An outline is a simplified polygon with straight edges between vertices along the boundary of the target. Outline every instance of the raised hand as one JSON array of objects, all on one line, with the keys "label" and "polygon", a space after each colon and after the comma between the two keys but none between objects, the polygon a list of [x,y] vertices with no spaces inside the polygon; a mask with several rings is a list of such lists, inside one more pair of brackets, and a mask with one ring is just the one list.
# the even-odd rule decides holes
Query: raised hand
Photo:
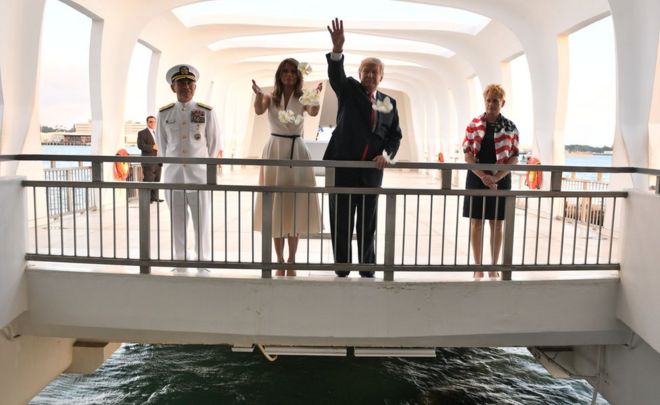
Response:
[{"label": "raised hand", "polygon": [[336,18],[331,22],[331,26],[326,26],[331,36],[332,41],[333,45],[333,53],[341,53],[343,50],[343,45],[345,41],[343,24],[343,20],[338,20],[340,19]]},{"label": "raised hand", "polygon": [[268,107],[268,103],[270,102],[270,98],[264,94],[262,90],[256,83],[252,78],[252,89],[256,96],[255,95],[254,105],[255,113],[258,115],[262,114],[266,111]]},{"label": "raised hand", "polygon": [[255,94],[259,96],[263,96],[263,92],[261,88],[257,85],[254,79],[252,79],[252,89]]}]

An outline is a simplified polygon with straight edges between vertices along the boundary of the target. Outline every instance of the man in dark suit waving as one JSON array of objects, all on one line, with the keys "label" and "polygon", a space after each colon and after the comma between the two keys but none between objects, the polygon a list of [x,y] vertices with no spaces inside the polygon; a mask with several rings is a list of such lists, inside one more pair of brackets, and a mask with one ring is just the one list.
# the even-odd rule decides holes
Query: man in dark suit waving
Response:
[{"label": "man in dark suit waving", "polygon": [[[352,160],[375,161],[377,168],[365,169],[337,168],[335,174],[335,187],[380,187],[382,183],[383,168],[396,154],[402,137],[395,100],[376,90],[383,78],[384,66],[378,58],[366,58],[360,64],[358,81],[352,77],[346,77],[343,64],[343,45],[345,41],[343,25],[343,21],[336,18],[328,28],[333,44],[332,52],[327,54],[329,82],[338,98],[337,126],[332,135],[324,156],[323,160]],[[374,241],[377,219],[377,195],[357,194],[330,194],[330,221],[335,259],[335,263],[351,263],[351,244],[353,229],[357,223],[358,259],[360,263],[375,263],[375,250]],[[374,277],[374,271],[360,271],[361,277]],[[346,277],[350,271],[335,271],[339,277]]]},{"label": "man in dark suit waving", "polygon": [[[141,151],[141,156],[156,156],[158,153],[158,147],[154,140],[156,124],[156,118],[153,116],[147,116],[147,128],[144,129],[138,132],[137,143],[138,147]],[[143,181],[148,182],[160,182],[161,164],[142,163],[143,177]],[[151,202],[162,202],[163,200],[158,198],[158,190],[154,188],[151,192]]]}]

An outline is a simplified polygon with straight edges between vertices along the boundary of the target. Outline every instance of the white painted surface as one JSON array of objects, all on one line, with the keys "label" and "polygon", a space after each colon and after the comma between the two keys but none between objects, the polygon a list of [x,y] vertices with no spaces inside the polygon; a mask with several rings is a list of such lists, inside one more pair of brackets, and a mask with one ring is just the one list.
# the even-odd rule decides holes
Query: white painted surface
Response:
[{"label": "white painted surface", "polygon": [[70,365],[65,371],[66,373],[83,374],[92,374],[120,347],[121,343],[111,342],[75,342],[72,349],[72,360]]},{"label": "white painted surface", "polygon": [[[242,279],[113,274],[28,270],[30,309],[23,320],[26,330],[38,333],[68,332],[99,329],[114,330],[110,340],[130,340],[142,332],[166,340],[175,336],[222,335],[215,343],[251,340],[258,343],[296,343],[342,345],[360,342],[375,346],[388,342],[403,346],[418,346],[424,338],[429,346],[445,345],[445,337],[509,336],[511,342],[522,344],[575,344],[578,335],[605,343],[622,342],[621,325],[614,316],[618,279],[594,280],[426,283],[389,282],[354,279],[306,280]],[[110,336],[101,334],[84,337],[102,339]],[[525,343],[525,335],[536,337]],[[61,328],[48,331],[48,327]]]},{"label": "white painted surface", "polygon": [[0,393],[2,393],[1,404],[6,405],[13,405],[26,404],[48,384],[68,367],[71,361],[73,339],[59,338],[48,338],[28,336],[19,337],[11,341],[0,335]]},{"label": "white painted surface", "polygon": [[0,223],[3,227],[0,236],[0,329],[6,326],[24,311],[28,309],[26,282],[24,274],[25,264],[25,253],[27,224],[25,210],[25,194],[21,185],[22,177],[2,177],[0,182]]},{"label": "white painted surface", "polygon": [[660,313],[660,215],[660,195],[651,194],[631,191],[625,205],[625,227],[623,242],[623,255],[621,263],[621,292],[617,308],[617,316],[628,325],[652,347],[660,353],[660,323],[657,318]]},{"label": "white painted surface", "polygon": [[[660,30],[660,3],[656,0],[636,0],[633,4],[625,0],[609,0],[614,25],[617,63],[617,116],[615,127],[614,150],[612,166],[629,166],[648,167],[649,161],[649,122],[653,90],[653,84],[656,74],[656,55]],[[643,190],[649,187],[645,177],[628,175],[626,179],[618,176],[613,179],[613,186],[628,186],[632,184],[637,189]]]},{"label": "white painted surface", "polygon": [[[599,391],[612,405],[658,405],[660,396],[660,386],[657,381],[660,374],[660,354],[639,338],[634,338],[626,345],[613,345],[605,347],[600,363],[601,367],[600,378],[595,378],[589,382],[593,385],[599,384]],[[598,347],[574,347],[575,352],[574,361],[578,373],[584,375],[597,376],[597,365]]]}]

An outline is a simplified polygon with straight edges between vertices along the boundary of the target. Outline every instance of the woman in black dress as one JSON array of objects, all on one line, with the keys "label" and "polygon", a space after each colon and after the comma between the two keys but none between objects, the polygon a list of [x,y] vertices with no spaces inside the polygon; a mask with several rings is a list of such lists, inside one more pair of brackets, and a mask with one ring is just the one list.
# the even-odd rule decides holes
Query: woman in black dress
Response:
[{"label": "woman in black dress", "polygon": [[[498,85],[490,84],[483,93],[486,112],[480,116],[473,119],[467,127],[463,147],[466,163],[517,164],[518,160],[518,131],[514,124],[499,113],[505,102],[505,91]],[[473,251],[474,261],[477,265],[481,265],[483,224],[484,220],[488,220],[490,228],[491,264],[497,264],[501,247],[505,207],[505,197],[485,197],[475,196],[464,198],[463,216],[470,218],[471,236],[470,240]],[[511,190],[511,176],[508,170],[489,171],[476,169],[468,171],[465,189],[474,189]],[[483,279],[483,271],[477,271],[473,273],[475,279]],[[499,272],[489,272],[489,277],[494,278],[499,277]]]}]

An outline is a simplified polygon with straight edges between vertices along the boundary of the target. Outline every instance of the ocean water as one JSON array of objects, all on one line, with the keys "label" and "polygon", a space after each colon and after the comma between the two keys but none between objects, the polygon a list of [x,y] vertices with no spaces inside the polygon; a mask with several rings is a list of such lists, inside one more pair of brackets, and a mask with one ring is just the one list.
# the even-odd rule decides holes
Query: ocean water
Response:
[{"label": "ocean water", "polygon": [[[551,377],[524,348],[438,349],[436,359],[330,357],[280,357],[271,363],[256,350],[252,353],[234,353],[226,346],[125,344],[93,375],[61,375],[31,401],[31,405],[132,404],[455,404],[508,404],[512,405],[555,404],[591,404],[592,388],[583,380],[562,380]],[[599,396],[597,404],[608,404]]]},{"label": "ocean water", "polygon": [[[610,167],[612,162],[612,155],[575,155],[565,157],[565,165],[570,166],[599,166]],[[42,145],[42,154],[84,155],[91,154],[91,146],[47,145]],[[135,146],[126,146],[125,149],[132,155],[140,155],[140,150]],[[77,166],[78,162],[57,162],[57,167],[66,167]],[[584,178],[595,178],[595,174],[591,173],[579,173],[577,177]],[[49,166],[49,162],[44,162],[45,166]]]},{"label": "ocean water", "polygon": [[[41,145],[41,154],[82,155],[88,155],[92,154],[92,150],[91,146],[75,145]],[[59,168],[70,167],[77,167],[79,162],[67,161],[57,161],[55,166]],[[126,149],[130,155],[140,155],[140,150],[135,146],[128,146],[123,149]],[[50,162],[44,162],[44,167],[50,167]],[[88,162],[84,165],[90,165]]]},{"label": "ocean water", "polygon": [[[612,167],[612,155],[576,155],[574,156],[566,156],[564,165],[569,166],[589,166]],[[576,177],[581,179],[592,180],[596,180],[597,173],[577,173]],[[609,174],[603,174],[603,181],[609,181]],[[566,177],[570,176],[570,173],[563,173]]]}]

